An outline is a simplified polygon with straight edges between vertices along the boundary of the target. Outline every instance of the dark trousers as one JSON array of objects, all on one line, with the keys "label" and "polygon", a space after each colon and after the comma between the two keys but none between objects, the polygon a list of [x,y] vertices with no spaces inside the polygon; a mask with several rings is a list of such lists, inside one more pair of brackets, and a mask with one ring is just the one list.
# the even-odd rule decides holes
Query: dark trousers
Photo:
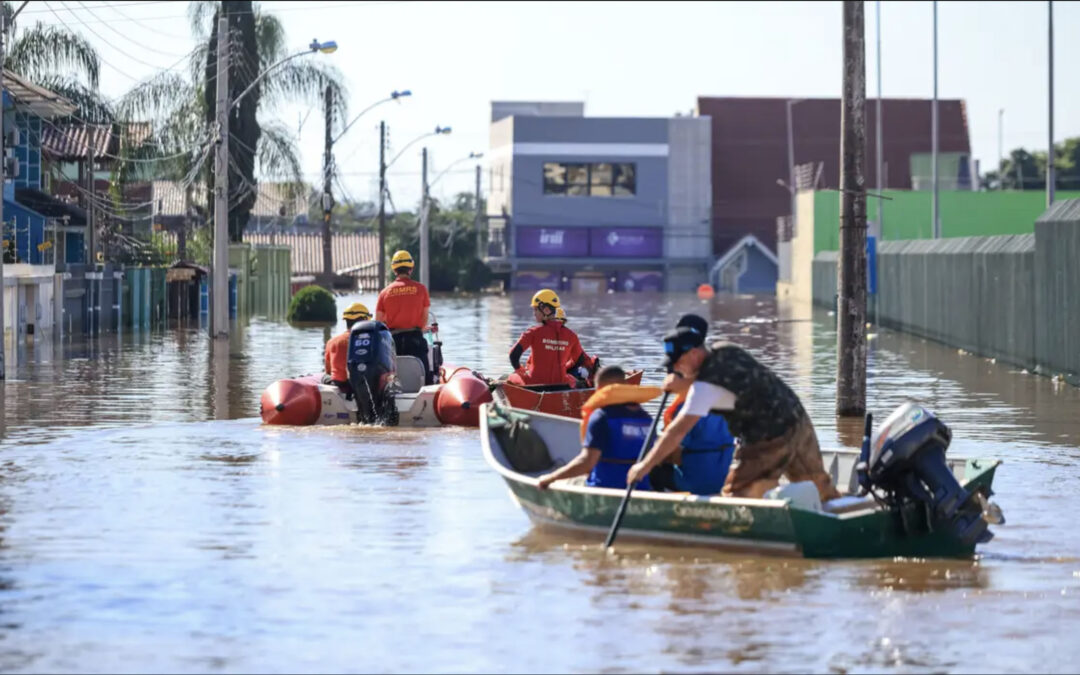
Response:
[{"label": "dark trousers", "polygon": [[425,373],[425,384],[433,384],[428,355],[429,350],[427,341],[420,330],[398,332],[393,335],[397,355],[415,356],[421,360]]}]

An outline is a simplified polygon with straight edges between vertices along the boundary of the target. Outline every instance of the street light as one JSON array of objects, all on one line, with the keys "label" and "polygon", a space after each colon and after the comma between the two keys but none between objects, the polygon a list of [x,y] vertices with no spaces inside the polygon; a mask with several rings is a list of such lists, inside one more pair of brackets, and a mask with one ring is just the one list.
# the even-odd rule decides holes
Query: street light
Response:
[{"label": "street light", "polygon": [[352,126],[356,122],[366,113],[377,106],[387,102],[397,100],[403,97],[411,96],[411,90],[393,91],[388,97],[378,100],[364,109],[346,125],[336,137],[331,136],[332,120],[332,90],[327,86],[326,97],[326,129],[324,153],[324,189],[322,201],[323,209],[323,264],[324,282],[329,286],[331,282],[332,272],[332,244],[331,221],[333,201],[332,192],[332,181],[333,161],[332,148]]},{"label": "street light", "polygon": [[441,172],[436,177],[431,183],[427,186],[429,190],[453,167],[458,163],[472,159],[479,159],[483,157],[483,153],[470,152],[468,156],[460,158],[452,162]]},{"label": "street light", "polygon": [[236,107],[242,98],[252,90],[270,71],[287,62],[298,57],[318,52],[326,54],[334,53],[338,48],[336,41],[319,42],[318,40],[313,40],[305,51],[297,52],[281,59],[266,68],[250,83],[248,87],[233,100],[230,107]]},{"label": "street light", "polygon": [[449,135],[451,132],[451,127],[444,127],[436,126],[435,130],[421,135],[415,138],[405,145],[385,166],[384,171],[389,169],[397,159],[401,157],[407,149],[419,141],[432,136],[441,135]]},{"label": "street light", "polygon": [[331,144],[337,143],[353,124],[357,121],[366,113],[379,105],[405,97],[412,96],[411,90],[404,90],[402,91],[393,91],[387,98],[381,99],[370,105],[359,113],[354,119],[347,124],[337,136],[332,139]]},{"label": "street light", "polygon": [[[379,199],[379,258],[378,262],[379,276],[379,285],[385,281],[385,200],[386,190],[385,175],[390,166],[403,155],[406,150],[419,141],[432,136],[441,135],[450,135],[451,127],[436,126],[434,131],[423,134],[415,138],[408,143],[387,163],[383,161],[385,146],[385,123],[381,127],[380,150],[380,176]],[[427,260],[425,256],[426,250],[426,241],[421,235],[421,272],[423,277]],[[422,221],[426,199],[426,186],[424,186],[424,195],[421,206]],[[426,229],[422,223],[422,230]]]}]

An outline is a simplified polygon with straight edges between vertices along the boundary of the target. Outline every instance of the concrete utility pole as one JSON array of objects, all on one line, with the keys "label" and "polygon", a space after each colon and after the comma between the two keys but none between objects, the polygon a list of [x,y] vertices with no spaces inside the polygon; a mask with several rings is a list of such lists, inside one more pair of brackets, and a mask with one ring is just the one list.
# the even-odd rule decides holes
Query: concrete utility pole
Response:
[{"label": "concrete utility pole", "polygon": [[935,240],[941,237],[941,227],[939,215],[939,186],[938,163],[939,135],[938,104],[938,53],[937,4],[936,0],[932,3],[933,7],[933,84],[932,121],[932,235]]},{"label": "concrete utility pole", "polygon": [[332,243],[331,222],[333,201],[332,194],[332,150],[333,140],[332,133],[333,111],[333,88],[328,85],[325,90],[325,134],[324,157],[324,190],[322,199],[323,213],[322,233],[323,237],[323,251],[322,251],[324,283],[328,289],[332,285],[333,268],[332,255]]},{"label": "concrete utility pole", "polygon": [[838,364],[836,413],[841,416],[860,416],[865,414],[866,354],[867,262],[866,252],[867,238],[865,183],[863,173],[866,137],[864,13],[862,0],[845,0],[843,4],[843,81],[841,159],[841,186],[840,257],[838,269]]},{"label": "concrete utility pole", "polygon": [[419,281],[426,286],[430,284],[429,273],[429,253],[430,249],[429,210],[428,161],[428,150],[425,146],[422,150],[422,192],[420,222],[420,270]]},{"label": "concrete utility pole", "polygon": [[881,44],[881,1],[877,0],[876,5],[876,43],[877,77],[876,126],[876,176],[878,199],[878,219],[877,234],[879,242],[884,236],[884,220],[883,209],[884,205],[883,192],[885,188],[883,173],[883,128],[882,105],[882,67]]},{"label": "concrete utility pole", "polygon": [[386,190],[385,181],[386,165],[385,160],[386,138],[386,128],[385,121],[380,121],[380,130],[379,169],[379,208],[378,219],[379,223],[378,230],[379,249],[377,290],[386,282],[385,255],[385,237],[386,233],[385,212],[385,200]]},{"label": "concrete utility pole", "polygon": [[229,185],[228,168],[229,146],[229,113],[231,106],[229,102],[229,25],[227,16],[222,12],[218,24],[216,92],[216,115],[219,134],[215,158],[215,187],[214,248],[212,257],[211,338],[228,338],[229,331],[228,282],[228,241]]},{"label": "concrete utility pole", "polygon": [[1054,58],[1053,35],[1053,1],[1049,0],[1048,5],[1048,118],[1049,127],[1047,165],[1047,208],[1053,204],[1055,197],[1055,188],[1056,174],[1054,164],[1055,153],[1054,144]]},{"label": "concrete utility pole", "polygon": [[1004,172],[1003,135],[1002,129],[1003,127],[1003,117],[1004,109],[999,109],[998,114],[998,147],[999,163],[997,172],[998,174],[998,191],[1003,189]]},{"label": "concrete utility pole", "polygon": [[788,166],[789,173],[788,180],[788,188],[790,195],[790,225],[792,229],[792,235],[794,235],[795,229],[795,222],[797,210],[797,197],[795,173],[795,166],[793,140],[793,121],[792,106],[797,102],[789,99],[786,104],[787,142]]},{"label": "concrete utility pole", "polygon": [[88,194],[86,215],[87,221],[85,238],[86,254],[86,262],[88,269],[96,269],[96,241],[95,204],[96,200],[94,171],[95,157],[94,143],[97,129],[87,124],[87,196]]},{"label": "concrete utility pole", "polygon": [[[6,343],[5,286],[4,279],[4,259],[7,250],[3,214],[3,202],[2,195],[0,195],[0,381],[4,381],[6,374],[6,363],[5,359]],[[6,130],[0,122],[0,189],[6,184],[7,163],[4,159],[4,147]],[[2,75],[5,59],[7,25],[4,13],[0,11],[0,75]],[[3,88],[0,83],[0,92]]]},{"label": "concrete utility pole", "polygon": [[482,260],[484,256],[483,253],[483,239],[481,229],[483,222],[483,217],[481,209],[481,167],[478,163],[476,167],[475,186],[475,211],[474,226],[477,245],[477,258]]}]

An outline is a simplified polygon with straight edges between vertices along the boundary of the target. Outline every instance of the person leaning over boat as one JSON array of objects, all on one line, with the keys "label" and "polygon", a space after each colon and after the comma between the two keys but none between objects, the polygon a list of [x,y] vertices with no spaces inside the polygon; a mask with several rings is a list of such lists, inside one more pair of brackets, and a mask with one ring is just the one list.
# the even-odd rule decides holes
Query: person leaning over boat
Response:
[{"label": "person leaning over boat", "polygon": [[[511,384],[522,386],[537,386],[571,388],[577,384],[577,379],[568,373],[567,362],[571,362],[571,367],[574,371],[583,364],[585,357],[577,335],[554,317],[560,306],[558,295],[549,289],[544,289],[534,294],[531,303],[537,325],[525,330],[512,348],[509,355],[511,365],[514,371],[506,380]],[[526,349],[531,351],[531,367],[523,368],[519,362]]]},{"label": "person leaning over boat", "polygon": [[[717,494],[721,492],[731,464],[734,451],[734,439],[723,416],[715,412],[711,412],[699,419],[679,444],[679,451],[671,456],[679,458],[674,462],[660,464],[649,473],[652,489],[706,495]],[[687,327],[703,336],[707,336],[708,324],[704,318],[694,314],[686,314],[677,322],[677,328]],[[665,430],[670,427],[675,417],[685,404],[687,395],[683,392],[664,412],[663,418]]]},{"label": "person leaning over boat", "polygon": [[396,276],[395,280],[380,292],[376,305],[376,320],[383,322],[392,334],[397,355],[415,356],[422,362],[425,372],[425,385],[433,382],[430,370],[428,344],[422,331],[428,326],[430,300],[428,290],[424,285],[411,279],[414,262],[412,257],[406,250],[399,250],[392,256],[391,267]]},{"label": "person leaning over boat", "polygon": [[[605,366],[597,375],[598,390],[585,405],[596,408],[582,422],[584,429],[583,448],[577,457],[564,466],[538,479],[538,486],[542,491],[555,481],[588,474],[587,485],[594,487],[625,488],[627,471],[637,458],[651,426],[651,417],[639,404],[660,394],[657,389],[624,384],[625,372],[619,366]],[[637,489],[650,489],[647,475]]]},{"label": "person leaning over boat", "polygon": [[721,496],[761,498],[765,492],[777,485],[780,477],[785,474],[791,482],[813,481],[823,502],[840,496],[824,467],[819,444],[811,421],[796,394],[775,374],[740,347],[726,342],[717,342],[706,348],[703,334],[684,325],[664,337],[665,363],[669,373],[664,382],[665,391],[687,395],[685,406],[642,461],[631,467],[627,478],[633,482],[647,477],[650,471],[678,448],[680,443],[701,418],[716,410],[723,414],[732,432],[738,439],[733,465],[727,476]]},{"label": "person leaning over boat", "polygon": [[330,339],[326,344],[324,358],[324,374],[322,380],[324,384],[334,384],[341,390],[345,392],[352,392],[348,379],[347,361],[350,332],[354,324],[360,321],[368,321],[371,317],[370,311],[364,304],[357,302],[346,308],[342,315],[346,325],[346,331]]}]

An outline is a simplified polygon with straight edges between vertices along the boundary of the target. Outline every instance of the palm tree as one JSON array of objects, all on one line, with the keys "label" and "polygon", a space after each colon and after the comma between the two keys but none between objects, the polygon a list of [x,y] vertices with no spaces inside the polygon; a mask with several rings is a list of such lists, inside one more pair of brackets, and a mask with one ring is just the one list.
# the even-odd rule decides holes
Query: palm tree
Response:
[{"label": "palm tree", "polygon": [[81,35],[58,26],[50,26],[39,22],[18,33],[10,22],[14,11],[11,3],[4,1],[0,7],[6,22],[15,38],[8,47],[4,67],[37,84],[66,98],[77,106],[76,116],[87,121],[104,122],[113,120],[112,108],[98,93],[100,59],[94,47]]},{"label": "palm tree", "polygon": [[[217,19],[222,10],[230,21],[230,57],[229,80],[230,100],[234,100],[268,67],[290,52],[283,25],[256,2],[236,0],[215,1],[198,0],[189,4],[189,15],[199,46],[192,52],[188,77],[167,71],[137,86],[123,98],[120,107],[127,117],[147,117],[155,121],[155,151],[167,156],[182,153],[184,148],[206,147],[216,116],[216,73]],[[300,191],[303,180],[295,136],[282,124],[264,117],[286,102],[300,102],[318,105],[327,86],[335,90],[336,120],[345,119],[345,92],[340,72],[324,63],[296,60],[283,64],[265,76],[240,102],[235,114],[230,115],[230,202],[229,225],[230,239],[240,240],[255,201],[258,183],[256,174],[287,181]],[[178,159],[177,172],[189,173],[203,156],[196,152]],[[211,161],[204,161],[201,175],[208,184],[212,181]]]}]

